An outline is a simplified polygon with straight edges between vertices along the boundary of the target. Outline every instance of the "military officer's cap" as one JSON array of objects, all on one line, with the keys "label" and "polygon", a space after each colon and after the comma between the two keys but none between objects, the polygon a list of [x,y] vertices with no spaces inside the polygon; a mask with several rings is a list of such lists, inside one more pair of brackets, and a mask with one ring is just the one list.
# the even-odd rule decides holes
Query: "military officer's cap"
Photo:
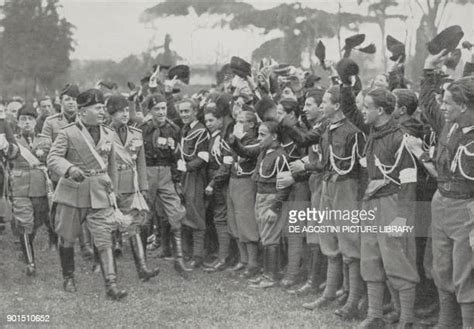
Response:
[{"label": "military officer's cap", "polygon": [[32,105],[26,104],[24,104],[19,110],[17,114],[17,118],[18,118],[22,115],[29,116],[36,118],[37,118],[38,114],[36,110],[34,109]]},{"label": "military officer's cap", "polygon": [[166,98],[160,93],[154,93],[154,94],[147,96],[144,101],[144,104],[147,109],[150,110],[156,105],[160,103],[167,102]]},{"label": "military officer's cap", "polygon": [[120,95],[111,95],[107,100],[106,104],[107,112],[111,115],[112,115],[117,112],[122,110],[129,106],[127,99],[124,96]]},{"label": "military officer's cap", "polygon": [[60,97],[61,99],[64,94],[73,98],[77,98],[80,93],[78,86],[74,84],[66,84],[64,88],[60,91]]},{"label": "military officer's cap", "polygon": [[86,107],[98,104],[104,104],[105,102],[103,92],[97,89],[89,89],[79,94],[77,98],[77,102],[78,108]]}]

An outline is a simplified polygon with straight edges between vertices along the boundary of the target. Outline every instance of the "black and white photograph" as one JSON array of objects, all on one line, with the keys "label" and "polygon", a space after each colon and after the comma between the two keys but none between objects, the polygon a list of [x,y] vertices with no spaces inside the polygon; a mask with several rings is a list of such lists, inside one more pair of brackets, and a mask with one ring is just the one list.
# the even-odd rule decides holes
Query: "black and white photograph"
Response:
[{"label": "black and white photograph", "polygon": [[0,328],[249,328],[474,329],[474,0],[0,0]]}]

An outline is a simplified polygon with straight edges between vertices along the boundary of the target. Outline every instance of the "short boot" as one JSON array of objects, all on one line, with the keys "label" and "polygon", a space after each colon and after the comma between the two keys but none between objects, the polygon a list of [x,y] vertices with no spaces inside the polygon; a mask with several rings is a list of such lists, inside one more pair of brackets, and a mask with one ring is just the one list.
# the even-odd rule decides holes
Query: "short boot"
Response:
[{"label": "short boot", "polygon": [[127,296],[127,292],[118,288],[117,285],[117,275],[116,264],[115,260],[114,253],[111,247],[107,247],[99,251],[99,255],[101,268],[103,276],[105,282],[106,294],[109,297],[114,300],[119,300]]},{"label": "short boot", "polygon": [[266,246],[266,260],[265,262],[266,266],[266,270],[263,276],[261,281],[250,285],[251,288],[262,289],[270,288],[278,285],[279,262],[280,250],[279,245],[273,245],[269,246]]},{"label": "short boot", "polygon": [[174,264],[174,268],[178,274],[182,276],[183,278],[187,279],[188,277],[186,272],[190,272],[193,270],[189,268],[188,268],[185,263],[183,258],[182,241],[182,233],[180,229],[176,229],[172,231],[173,241],[175,255]]},{"label": "short boot", "polygon": [[33,240],[34,239],[32,234],[23,233],[20,238],[21,238],[20,242],[26,265],[26,272],[27,276],[35,276],[36,272],[35,261],[34,259]]},{"label": "short boot", "polygon": [[321,282],[321,278],[320,271],[321,261],[323,256],[318,245],[317,247],[311,249],[309,261],[309,270],[307,280],[304,285],[297,289],[289,290],[287,291],[291,294],[295,294],[301,296],[303,296],[318,290],[318,287]]},{"label": "short boot", "polygon": [[62,270],[63,280],[63,287],[66,292],[77,292],[76,284],[74,278],[75,263],[74,262],[74,247],[69,247],[67,248],[60,245],[59,248],[59,253]]},{"label": "short boot", "polygon": [[382,318],[368,317],[359,325],[358,329],[381,329],[385,328],[385,323],[383,319]]},{"label": "short boot", "polygon": [[159,270],[157,267],[153,270],[149,270],[146,265],[145,254],[144,248],[139,234],[136,234],[130,237],[130,244],[136,267],[139,279],[143,282],[145,282],[159,274]]},{"label": "short boot", "polygon": [[172,253],[170,244],[171,226],[167,220],[161,219],[160,225],[161,227],[161,245],[158,252],[157,257],[159,258],[163,258],[168,260],[172,260]]}]

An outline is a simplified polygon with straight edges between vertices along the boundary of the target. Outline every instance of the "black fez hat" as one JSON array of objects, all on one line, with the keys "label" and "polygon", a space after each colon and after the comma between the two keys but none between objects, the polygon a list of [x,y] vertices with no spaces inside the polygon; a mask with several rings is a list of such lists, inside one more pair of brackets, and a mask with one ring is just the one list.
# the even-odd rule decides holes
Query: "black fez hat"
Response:
[{"label": "black fez hat", "polygon": [[91,106],[97,104],[103,104],[105,103],[104,96],[101,90],[97,89],[89,89],[77,95],[77,102],[78,108],[86,107]]},{"label": "black fez hat", "polygon": [[365,40],[365,34],[356,34],[345,39],[345,44],[342,50],[344,50],[344,57],[349,57],[352,49],[362,44]]},{"label": "black fez hat", "polygon": [[451,52],[447,58],[445,59],[444,64],[445,64],[447,68],[454,70],[460,61],[461,57],[462,54],[460,49],[455,49],[455,50]]},{"label": "black fez hat", "polygon": [[345,44],[342,50],[344,50],[344,54],[343,57],[348,58],[346,57],[350,57],[351,51],[353,49],[355,49],[361,52],[369,54],[373,54],[376,52],[376,48],[374,44],[372,43],[367,46],[356,48],[359,46],[365,41],[365,34],[357,34],[352,36],[345,39]]},{"label": "black fez hat", "polygon": [[321,42],[323,41],[319,41],[315,49],[315,55],[319,60],[323,69],[327,69],[325,65],[326,54],[326,50],[325,45]]},{"label": "black fez hat", "polygon": [[111,115],[112,115],[117,112],[122,110],[129,106],[127,99],[124,96],[120,95],[112,95],[107,99],[106,104],[107,112]]},{"label": "black fez hat", "polygon": [[474,63],[472,62],[466,62],[464,68],[463,73],[463,77],[472,76],[474,75]]},{"label": "black fez hat", "polygon": [[150,110],[156,105],[163,102],[167,103],[167,101],[165,97],[160,93],[155,93],[146,97],[144,101],[144,104],[147,109]]},{"label": "black fez hat", "polygon": [[466,42],[465,40],[462,44],[462,47],[465,49],[471,50],[471,49],[473,46],[474,45],[470,42],[466,40]]},{"label": "black fez hat", "polygon": [[403,58],[401,59],[402,63],[405,59],[406,54],[405,45],[400,41],[396,39],[390,35],[387,35],[386,40],[386,42],[387,48],[392,55],[389,59],[395,62],[398,61],[402,56]]},{"label": "black fez hat", "polygon": [[18,111],[17,114],[17,118],[18,118],[22,115],[33,116],[31,117],[37,118],[38,115],[37,111],[33,108],[33,106],[28,104],[24,104]]},{"label": "black fez hat", "polygon": [[117,89],[118,87],[117,83],[113,82],[108,82],[100,81],[100,83],[99,84],[104,87],[110,90]]},{"label": "black fez hat", "polygon": [[177,65],[169,69],[168,74],[168,78],[172,80],[175,76],[185,84],[189,84],[190,78],[190,70],[189,66],[185,65]]},{"label": "black fez hat", "polygon": [[127,81],[127,86],[131,91],[135,90],[136,86],[134,83],[129,81],[128,83]]},{"label": "black fez hat", "polygon": [[337,63],[336,68],[337,71],[339,76],[341,77],[342,81],[348,81],[344,79],[353,76],[358,75],[359,71],[359,67],[357,63],[351,59],[349,58],[343,58]]},{"label": "black fez hat", "polygon": [[235,56],[234,55],[231,59],[230,63],[230,67],[233,73],[244,79],[246,79],[246,77],[251,76],[251,64],[239,57]]},{"label": "black fez hat", "polygon": [[149,74],[147,75],[140,80],[141,84],[148,83],[150,81],[151,77],[151,75]]},{"label": "black fez hat", "polygon": [[449,52],[453,51],[458,45],[460,41],[464,35],[464,33],[459,25],[454,25],[447,28],[442,31],[429,42],[427,43],[427,47],[430,54],[434,55],[439,53],[445,49]]},{"label": "black fez hat", "polygon": [[61,99],[63,95],[67,95],[73,98],[77,98],[80,93],[78,86],[74,84],[66,84],[64,88],[60,91],[60,97]]}]

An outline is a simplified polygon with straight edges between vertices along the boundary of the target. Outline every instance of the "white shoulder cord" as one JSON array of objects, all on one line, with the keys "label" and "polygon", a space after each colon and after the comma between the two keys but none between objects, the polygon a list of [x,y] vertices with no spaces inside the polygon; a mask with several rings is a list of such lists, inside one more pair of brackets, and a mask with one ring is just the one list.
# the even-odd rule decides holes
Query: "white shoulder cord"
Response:
[{"label": "white shoulder cord", "polygon": [[211,149],[211,154],[214,158],[218,164],[220,166],[222,162],[218,159],[221,157],[222,154],[221,149],[222,142],[221,144],[221,137],[219,134],[214,141],[214,142]]},{"label": "white shoulder cord", "polygon": [[396,159],[394,164],[392,165],[385,165],[380,162],[379,158],[375,155],[374,156],[375,160],[375,164],[385,178],[389,179],[389,180],[398,185],[400,185],[400,183],[395,180],[391,177],[388,175],[390,174],[395,170],[399,163],[403,152],[403,149],[406,149],[412,159],[413,162],[416,170],[417,166],[417,165],[413,155],[412,154],[409,150],[406,145],[407,137],[409,136],[408,134],[404,134],[401,144],[395,155],[396,155]]},{"label": "white shoulder cord", "polygon": [[[336,155],[333,151],[332,144],[329,146],[329,155],[331,167],[336,171],[336,173],[342,176],[347,174],[353,169],[355,162],[356,157],[355,157],[358,144],[357,137],[356,140],[353,146],[351,153],[351,155],[347,157],[340,157]],[[336,164],[336,160],[335,159],[343,161],[351,160],[349,168],[345,170],[340,169]]]},{"label": "white shoulder cord", "polygon": [[286,150],[286,148],[292,145],[293,146],[289,152],[287,152],[288,156],[291,157],[291,156],[295,150],[296,148],[296,143],[295,145],[294,141],[292,141],[286,144],[281,144],[282,148]]},{"label": "white shoulder cord", "polygon": [[[259,174],[262,178],[266,179],[270,178],[279,173],[283,171],[283,170],[286,165],[289,169],[289,165],[285,157],[283,156],[278,156],[275,162],[275,164],[271,174],[269,175],[264,175],[263,172],[263,158],[262,161],[260,164],[259,170]],[[279,166],[280,160],[282,157],[283,159],[282,165],[281,167]]]},{"label": "white shoulder cord", "polygon": [[465,145],[461,145],[459,146],[453,159],[451,164],[451,168],[450,168],[453,173],[456,171],[456,168],[459,168],[459,171],[463,177],[469,180],[473,180],[474,182],[474,177],[468,176],[465,172],[462,167],[461,159],[462,155],[470,156],[474,156],[474,152],[471,152],[467,149],[469,145],[474,144],[474,141],[471,141],[471,142]]},{"label": "white shoulder cord", "polygon": [[[207,137],[205,134],[206,133],[205,129],[198,129],[192,133],[188,136],[184,137],[182,137],[181,142],[179,147],[180,147],[181,158],[185,157],[183,156],[190,157],[194,156],[197,150],[197,148]],[[184,142],[186,141],[190,141],[196,139],[197,137],[198,139],[194,146],[192,153],[188,154],[184,152]],[[204,134],[204,138],[203,137]]]},{"label": "white shoulder cord", "polygon": [[[238,158],[236,163],[235,161],[235,165],[237,170],[237,174],[240,175],[250,175],[254,173],[255,172],[255,168],[248,172],[243,171],[239,163],[241,159],[245,159],[245,157],[237,156]],[[246,148],[251,148],[260,146],[258,142],[257,144],[245,145]],[[226,143],[225,145],[230,149],[230,148]]]}]

